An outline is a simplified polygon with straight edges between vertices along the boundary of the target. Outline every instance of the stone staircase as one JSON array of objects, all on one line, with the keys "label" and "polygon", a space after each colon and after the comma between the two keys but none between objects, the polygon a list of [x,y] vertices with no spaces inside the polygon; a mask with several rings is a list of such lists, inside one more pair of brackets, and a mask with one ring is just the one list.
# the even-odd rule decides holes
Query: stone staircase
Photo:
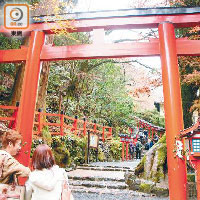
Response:
[{"label": "stone staircase", "polygon": [[[110,194],[115,194],[113,195],[120,194],[132,194],[133,196],[137,195],[135,191],[130,191],[125,183],[125,179],[124,174],[127,172],[132,172],[134,167],[138,164],[139,160],[134,162],[128,162],[129,166],[123,166],[123,162],[114,164],[109,165],[109,163],[101,163],[85,164],[81,166],[78,166],[77,169],[68,173],[69,183],[73,193],[83,193]],[[138,196],[138,191],[137,194]],[[127,165],[127,161],[126,164]]]},{"label": "stone staircase", "polygon": [[110,165],[106,166],[99,166],[91,164],[92,165],[87,164],[83,164],[85,165],[79,166],[78,165],[77,169],[89,170],[104,171],[113,171],[128,172],[126,171],[131,172],[133,172],[133,169],[129,167],[127,167],[121,166],[123,167],[117,166],[108,166]]}]

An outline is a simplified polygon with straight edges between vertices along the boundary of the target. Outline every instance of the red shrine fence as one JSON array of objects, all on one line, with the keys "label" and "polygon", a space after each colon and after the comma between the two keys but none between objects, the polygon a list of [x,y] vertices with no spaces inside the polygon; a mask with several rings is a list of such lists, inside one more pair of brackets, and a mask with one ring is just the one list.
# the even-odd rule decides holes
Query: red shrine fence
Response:
[{"label": "red shrine fence", "polygon": [[[70,117],[63,114],[63,113],[59,114],[47,113],[43,112],[35,111],[35,117],[34,121],[33,134],[36,135],[41,136],[43,128],[46,126],[48,127],[51,135],[62,135],[60,136],[68,135],[72,135],[70,134],[76,135],[80,137],[86,136],[87,135],[87,131],[91,131],[90,132],[98,135],[100,140],[104,141],[112,139],[112,127],[102,125],[98,124],[95,122],[90,122],[88,121],[84,118],[83,120],[79,119],[75,116],[75,118]],[[18,110],[18,106],[6,106],[0,105],[0,121],[1,121],[7,124],[9,128],[16,128],[17,116]]]}]

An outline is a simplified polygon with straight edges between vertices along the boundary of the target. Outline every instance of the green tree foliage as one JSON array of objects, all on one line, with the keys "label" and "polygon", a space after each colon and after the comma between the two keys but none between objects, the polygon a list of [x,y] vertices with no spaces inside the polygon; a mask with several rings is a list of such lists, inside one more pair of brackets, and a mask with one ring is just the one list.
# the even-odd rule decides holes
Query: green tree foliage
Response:
[{"label": "green tree foliage", "polygon": [[[56,162],[59,166],[64,167],[69,166],[74,164],[77,165],[85,163],[86,159],[87,151],[87,137],[78,138],[80,137],[74,135],[58,136],[51,137],[51,142],[47,141],[47,137],[46,137],[49,133],[47,129],[45,128],[43,132],[47,135],[42,138],[44,139],[34,139],[32,143],[31,156],[32,156],[35,149],[39,144],[43,144],[43,143],[47,144],[52,147]],[[101,161],[107,161],[120,160],[121,158],[122,145],[119,139],[113,139],[108,142],[105,142],[99,141],[98,152],[98,160]],[[96,149],[90,148],[90,161],[95,163],[96,159]]]},{"label": "green tree foliage", "polygon": [[[125,85],[122,73],[119,65],[111,59],[105,60],[77,60],[67,61],[51,62],[49,81],[47,92],[47,107],[50,112],[58,112],[62,109],[67,115],[72,116],[76,115],[80,118],[86,117],[89,121],[97,120],[97,123],[104,123],[115,128],[114,132],[118,131],[121,127],[129,127],[133,122],[133,106],[134,108],[133,100],[128,96]],[[55,37],[54,44],[58,46],[90,43],[89,37],[88,33],[74,33],[71,39],[63,35]]]},{"label": "green tree foliage", "polygon": [[58,112],[59,108],[59,91],[62,95],[62,109],[67,114],[71,116],[76,115],[82,117],[86,116],[88,119],[92,120],[96,119],[98,122],[105,123],[110,126],[117,127],[130,125],[132,123],[133,115],[133,101],[127,94],[123,80],[123,76],[120,72],[120,67],[112,63],[112,61],[108,62],[108,63],[103,60],[84,60],[82,61],[69,61],[62,63],[58,63],[65,65],[52,66],[50,72],[47,101],[48,108],[53,112]]},{"label": "green tree foliage", "polygon": [[[188,56],[186,57],[180,56],[178,62],[179,60],[179,66],[181,77],[181,86],[182,94],[183,110],[184,122],[185,128],[186,128],[192,125],[193,121],[192,120],[192,115],[194,110],[200,110],[200,101],[198,96],[197,95],[197,91],[199,90],[200,86],[200,64],[199,66],[200,57],[192,57]],[[196,40],[200,40],[199,31],[197,27],[194,28],[184,28],[176,29],[176,36],[179,37],[188,37],[189,39]],[[200,6],[200,1],[198,0],[178,0],[173,2],[172,6],[179,7],[191,6],[192,7]]]},{"label": "green tree foliage", "polygon": [[[9,104],[7,103],[11,101],[14,85],[16,80],[16,78],[18,71],[16,67],[19,64],[9,63],[5,63],[7,64],[1,63],[0,64],[0,104]],[[5,37],[4,35],[0,33],[0,50],[11,49],[17,49],[19,48],[21,44],[21,40],[18,39]]]},{"label": "green tree foliage", "polygon": [[196,7],[200,6],[200,1],[198,0],[176,0],[174,1],[170,1],[172,2],[171,5],[175,7]]},{"label": "green tree foliage", "polygon": [[160,116],[159,112],[155,110],[151,111],[147,110],[143,111],[141,111],[137,112],[137,116],[142,119],[154,125],[162,127],[165,127],[165,122],[164,117]]}]

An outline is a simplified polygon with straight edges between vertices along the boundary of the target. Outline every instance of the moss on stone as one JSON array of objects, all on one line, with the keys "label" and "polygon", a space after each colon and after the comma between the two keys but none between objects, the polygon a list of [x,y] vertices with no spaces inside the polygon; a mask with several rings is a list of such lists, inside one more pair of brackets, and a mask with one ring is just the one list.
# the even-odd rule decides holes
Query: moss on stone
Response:
[{"label": "moss on stone", "polygon": [[187,181],[190,182],[195,182],[195,174],[187,174]]},{"label": "moss on stone", "polygon": [[155,194],[157,195],[155,196],[160,196],[165,197],[169,196],[169,190],[167,188],[153,187],[154,188],[150,191]]},{"label": "moss on stone", "polygon": [[54,154],[56,163],[61,167],[65,168],[65,167],[70,165],[71,162],[70,155],[69,151],[64,147],[58,147],[54,149],[53,150]]},{"label": "moss on stone", "polygon": [[158,182],[162,179],[164,179],[165,178],[164,167],[163,167],[166,161],[167,157],[167,150],[166,143],[162,143],[159,145],[162,145],[158,148],[157,152],[158,151],[157,169],[156,173],[153,174],[153,181]]},{"label": "moss on stone", "polygon": [[101,163],[102,162],[106,159],[104,154],[102,150],[100,149],[99,148],[98,155],[98,159]]},{"label": "moss on stone", "polygon": [[147,193],[151,193],[153,186],[154,185],[143,183],[141,183],[139,187],[139,191]]},{"label": "moss on stone", "polygon": [[165,134],[159,139],[158,143],[166,143],[166,134]]},{"label": "moss on stone", "polygon": [[169,192],[168,188],[166,188],[156,187],[156,186],[152,184],[142,183],[141,185],[140,183],[139,190],[140,192],[149,193],[156,194],[156,196],[165,197],[169,196]]},{"label": "moss on stone", "polygon": [[142,159],[138,166],[136,167],[135,171],[135,175],[140,175],[141,178],[144,174],[144,165],[146,161],[146,154]]},{"label": "moss on stone", "polygon": [[125,182],[129,187],[130,188],[133,186],[135,186],[135,182],[136,178],[135,174],[131,173],[127,172],[129,173],[125,173]]}]

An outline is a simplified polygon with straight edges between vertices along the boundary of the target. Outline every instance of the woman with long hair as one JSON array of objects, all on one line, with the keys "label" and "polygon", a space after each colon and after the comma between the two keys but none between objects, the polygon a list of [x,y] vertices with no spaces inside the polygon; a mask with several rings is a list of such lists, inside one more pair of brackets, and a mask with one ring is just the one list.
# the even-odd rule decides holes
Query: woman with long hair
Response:
[{"label": "woman with long hair", "polygon": [[29,179],[26,183],[25,185],[26,187],[25,200],[60,200],[64,181],[68,183],[68,179],[67,174],[64,169],[60,168],[55,164],[55,160],[51,150],[49,146],[45,144],[40,144],[42,145],[37,146],[33,154],[32,161],[32,166],[33,170],[30,174]]}]

